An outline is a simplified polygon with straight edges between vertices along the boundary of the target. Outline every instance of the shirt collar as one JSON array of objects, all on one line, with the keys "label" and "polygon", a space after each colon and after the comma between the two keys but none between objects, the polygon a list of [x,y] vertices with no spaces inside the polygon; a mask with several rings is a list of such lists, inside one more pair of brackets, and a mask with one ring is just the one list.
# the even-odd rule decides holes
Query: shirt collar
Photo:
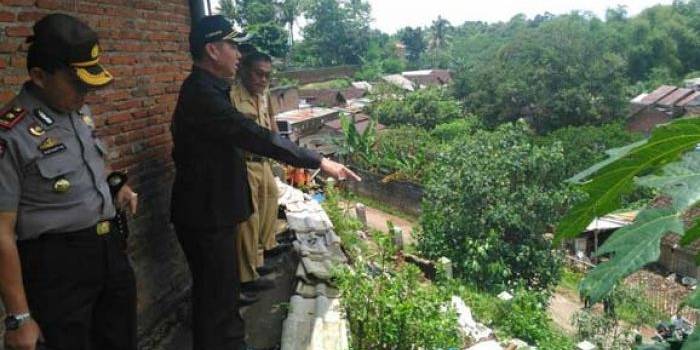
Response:
[{"label": "shirt collar", "polygon": [[231,88],[231,83],[226,79],[220,78],[216,76],[210,72],[196,65],[193,65],[192,74],[196,75],[205,81],[211,84],[219,90],[223,91],[227,91]]}]

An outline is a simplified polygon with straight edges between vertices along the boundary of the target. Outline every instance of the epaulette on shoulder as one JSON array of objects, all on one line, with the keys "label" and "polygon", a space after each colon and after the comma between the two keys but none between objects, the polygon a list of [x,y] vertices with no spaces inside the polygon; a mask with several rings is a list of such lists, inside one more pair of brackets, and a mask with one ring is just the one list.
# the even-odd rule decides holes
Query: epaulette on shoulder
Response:
[{"label": "epaulette on shoulder", "polygon": [[9,130],[11,129],[25,117],[27,113],[26,109],[15,103],[11,103],[0,109],[0,129]]}]

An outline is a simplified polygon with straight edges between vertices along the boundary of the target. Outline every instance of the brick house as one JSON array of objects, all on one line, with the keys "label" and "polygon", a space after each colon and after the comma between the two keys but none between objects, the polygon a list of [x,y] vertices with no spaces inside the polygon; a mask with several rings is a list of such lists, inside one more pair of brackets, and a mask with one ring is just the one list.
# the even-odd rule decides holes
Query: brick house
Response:
[{"label": "brick house", "polygon": [[626,125],[627,130],[649,134],[656,125],[664,123],[686,114],[695,114],[700,113],[700,92],[687,88],[678,88],[674,86],[662,85],[651,93],[640,95],[630,101],[630,113],[627,118]]},{"label": "brick house", "polygon": [[169,125],[181,83],[188,73],[192,64],[188,51],[188,36],[192,14],[204,15],[204,4],[196,0],[0,0],[0,103],[4,104],[16,93],[27,78],[25,63],[27,46],[24,42],[26,36],[30,35],[33,23],[48,13],[59,12],[71,14],[86,22],[99,33],[104,51],[104,64],[115,76],[115,82],[105,89],[91,95],[87,100],[92,108],[99,136],[109,147],[108,161],[114,169],[128,171],[131,186],[140,194],[140,213],[130,221],[131,235],[128,248],[137,276],[139,325],[139,334],[142,339],[167,315],[172,314],[187,294],[189,285],[189,274],[184,258],[169,224],[170,189],[173,171]]}]

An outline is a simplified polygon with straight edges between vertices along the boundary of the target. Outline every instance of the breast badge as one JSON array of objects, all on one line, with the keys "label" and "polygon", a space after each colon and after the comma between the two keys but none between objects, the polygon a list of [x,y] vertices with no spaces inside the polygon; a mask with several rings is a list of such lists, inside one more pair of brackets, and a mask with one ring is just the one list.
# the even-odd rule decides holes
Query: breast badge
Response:
[{"label": "breast badge", "polygon": [[95,127],[94,121],[91,116],[87,115],[83,115],[82,118],[83,122],[89,127],[92,129],[96,128]]},{"label": "breast badge", "polygon": [[50,126],[54,124],[54,120],[47,114],[42,110],[38,108],[34,110],[34,113],[37,119],[39,119],[46,127]]},{"label": "breast badge", "polygon": [[33,124],[29,126],[28,130],[30,134],[37,137],[42,136],[45,132],[44,128],[40,125],[37,123],[33,123]]},{"label": "breast badge", "polygon": [[54,138],[48,137],[38,146],[39,150],[45,155],[48,155],[63,151],[66,149],[65,145]]}]

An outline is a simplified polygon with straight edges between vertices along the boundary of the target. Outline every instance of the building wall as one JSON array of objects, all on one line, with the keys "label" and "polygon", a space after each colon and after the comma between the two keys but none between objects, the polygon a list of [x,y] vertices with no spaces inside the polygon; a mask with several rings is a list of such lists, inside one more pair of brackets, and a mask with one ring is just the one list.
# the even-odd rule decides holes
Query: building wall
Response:
[{"label": "building wall", "polygon": [[76,16],[89,24],[99,33],[104,52],[103,63],[117,79],[110,87],[93,94],[89,98],[100,138],[109,145],[109,162],[113,168],[128,171],[131,186],[140,194],[140,211],[131,222],[131,235],[128,248],[137,274],[140,333],[146,332],[182,298],[189,284],[189,275],[183,256],[169,225],[169,191],[173,173],[169,124],[181,82],[190,69],[191,63],[187,49],[187,36],[189,32],[189,9],[187,0],[0,0],[0,103],[4,104],[17,92],[27,77],[25,66],[26,46],[23,39],[30,34],[33,23],[49,12],[65,12]]},{"label": "building wall", "polygon": [[672,119],[666,114],[657,110],[653,106],[649,106],[628,119],[626,123],[626,129],[631,132],[638,132],[646,134],[649,134],[654,127],[659,124],[666,123]]},{"label": "building wall", "polygon": [[285,87],[274,88],[270,90],[270,94],[273,114],[277,114],[292,110],[299,109],[299,96],[298,89],[294,86],[289,86]]},{"label": "building wall", "polygon": [[305,70],[289,71],[280,73],[279,78],[295,80],[300,84],[307,84],[316,82],[320,82],[342,78],[351,78],[359,70],[359,66],[338,66],[336,67],[330,67]]}]

